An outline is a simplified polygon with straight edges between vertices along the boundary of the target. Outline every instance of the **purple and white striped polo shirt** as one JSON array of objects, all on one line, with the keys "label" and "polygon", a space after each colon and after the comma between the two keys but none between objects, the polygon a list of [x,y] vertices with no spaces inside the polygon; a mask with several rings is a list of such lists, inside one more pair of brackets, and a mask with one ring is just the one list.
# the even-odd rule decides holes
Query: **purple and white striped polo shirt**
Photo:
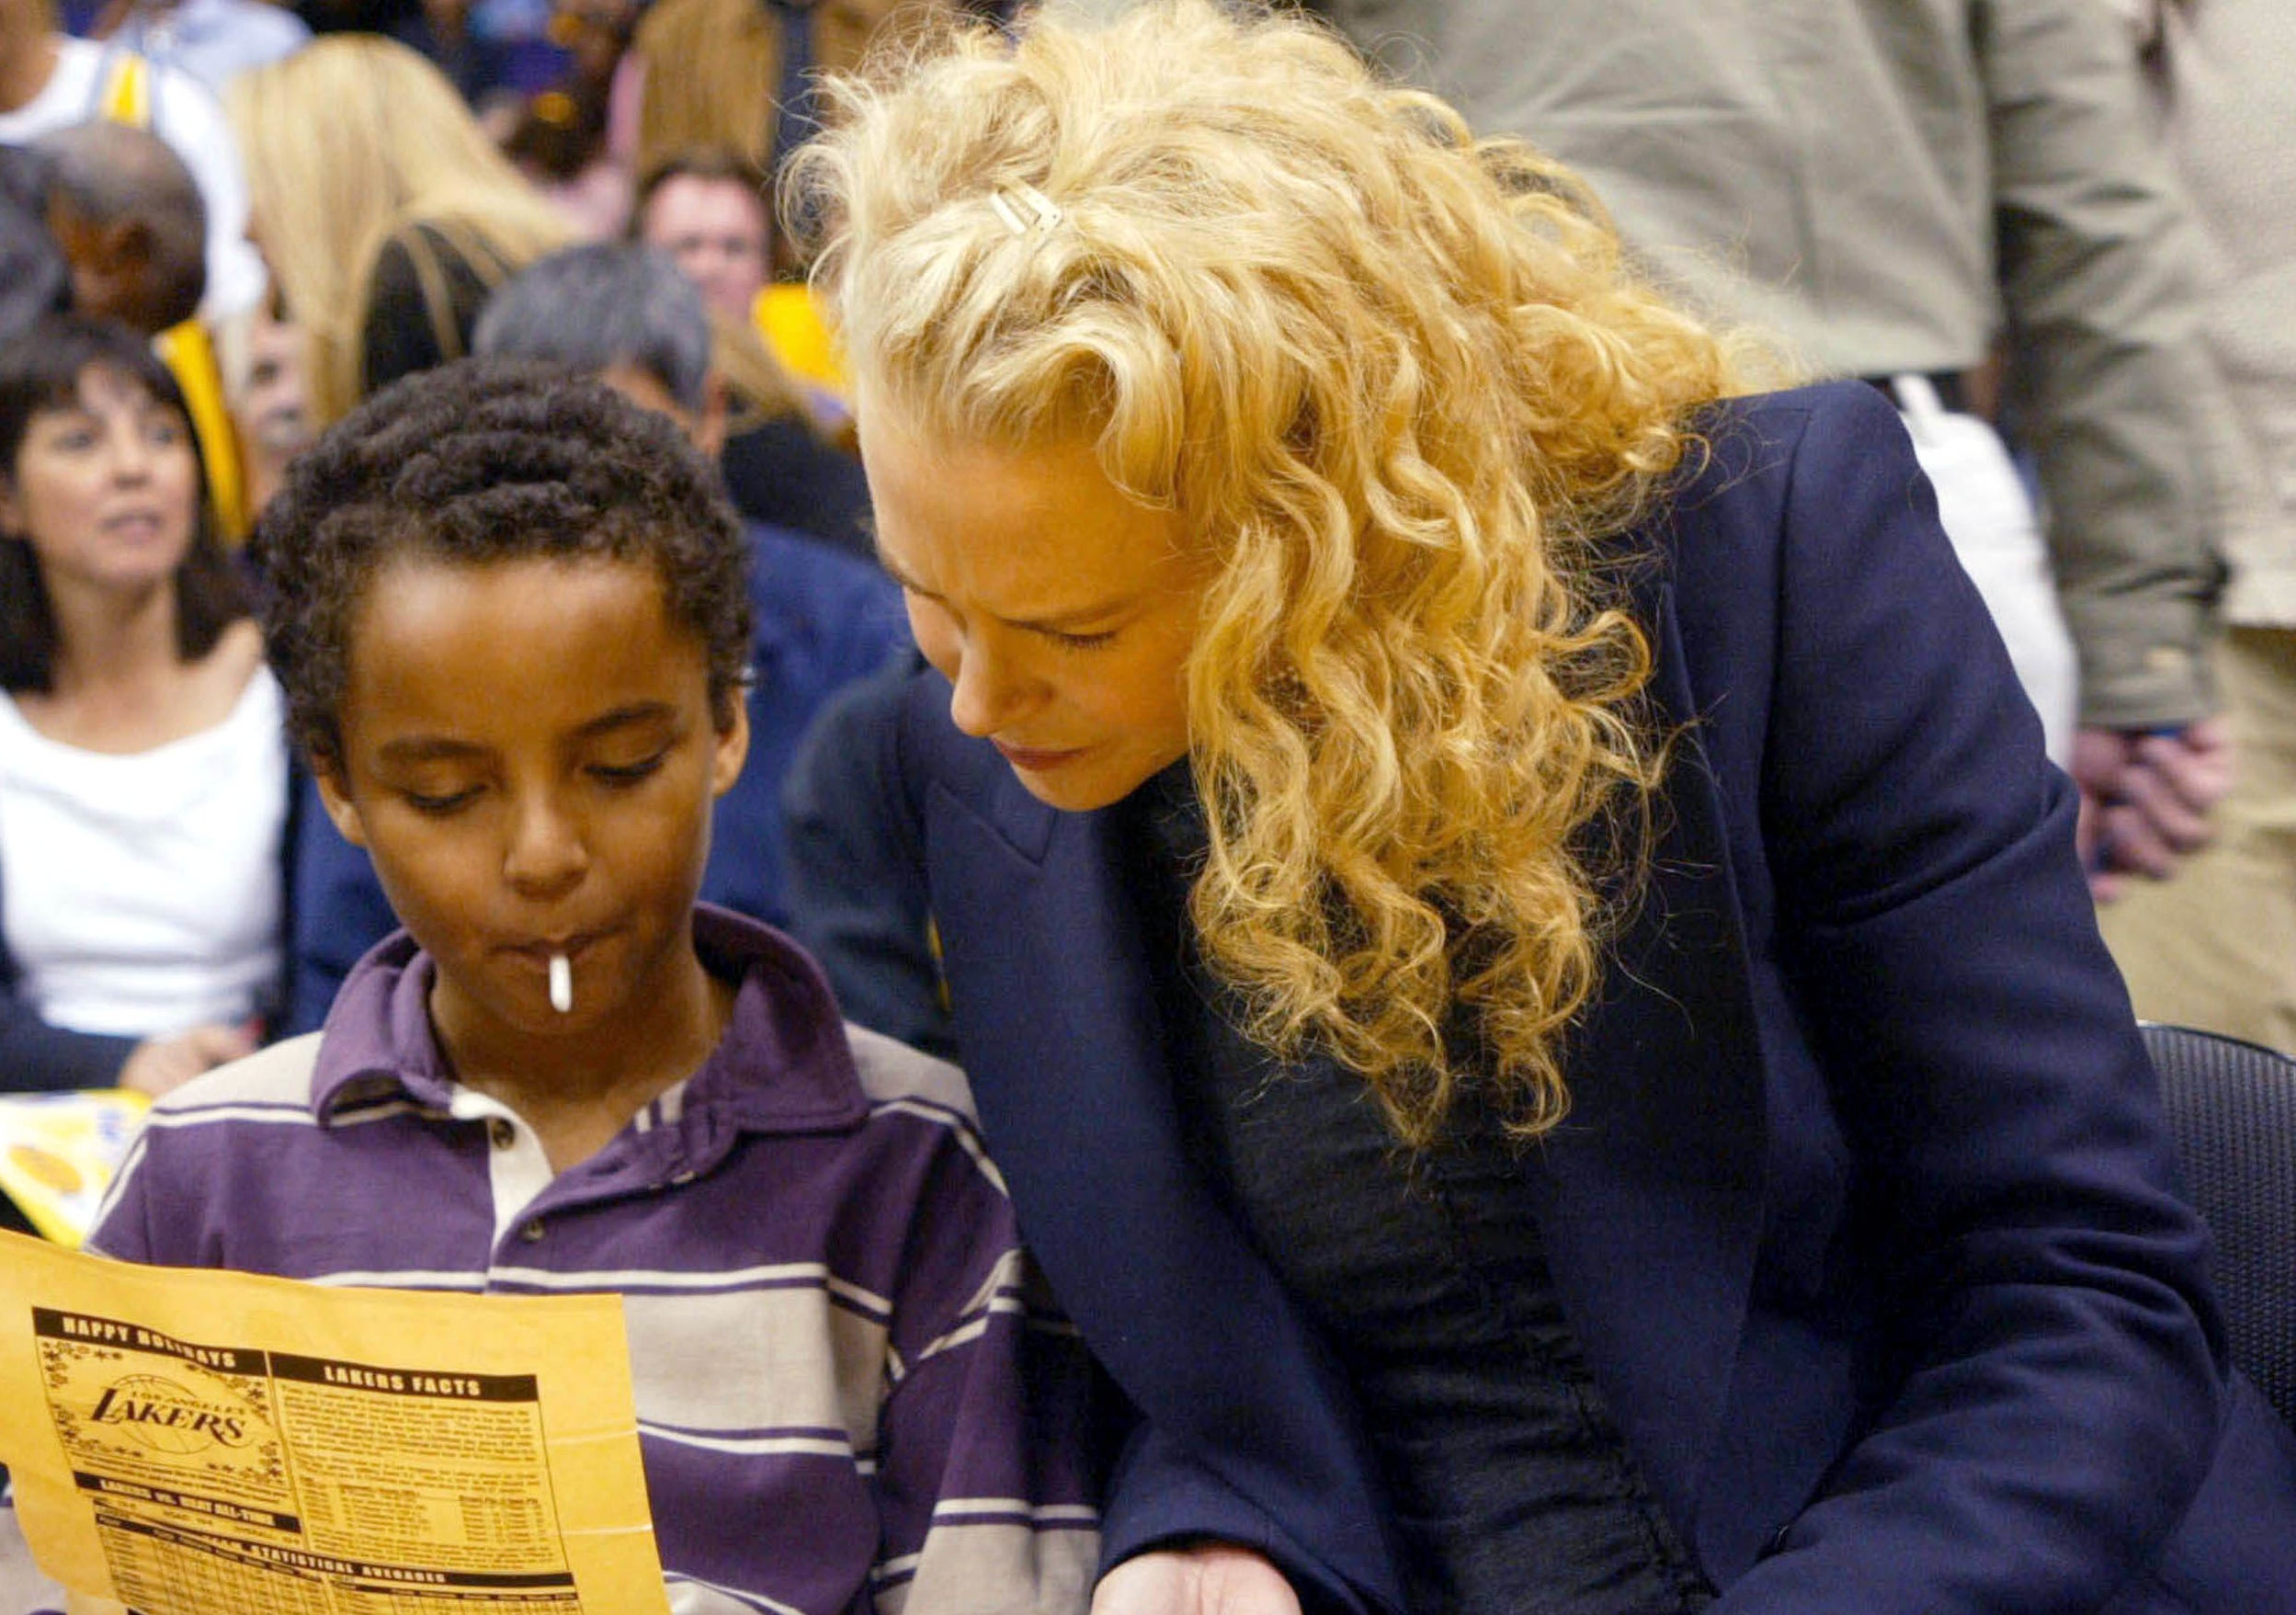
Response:
[{"label": "purple and white striped polo shirt", "polygon": [[981,1147],[956,1068],[841,1021],[816,966],[767,927],[707,906],[696,914],[696,941],[713,972],[741,983],[726,1038],[699,1072],[653,1102],[597,1156],[553,1178],[532,1131],[503,1104],[452,1082],[427,1021],[432,964],[403,933],[377,946],[349,976],[321,1034],[280,1044],[196,1081],[157,1104],[112,1191],[89,1248],[142,1263],[222,1267],[328,1283],[511,1293],[614,1291],[623,1294],[645,1469],[672,1606],[681,1615],[872,1610],[892,1615],[1085,1610],[1097,1561],[1097,1525],[1085,1446],[1093,1374],[1074,1331],[1039,1305],[1001,1179]]}]

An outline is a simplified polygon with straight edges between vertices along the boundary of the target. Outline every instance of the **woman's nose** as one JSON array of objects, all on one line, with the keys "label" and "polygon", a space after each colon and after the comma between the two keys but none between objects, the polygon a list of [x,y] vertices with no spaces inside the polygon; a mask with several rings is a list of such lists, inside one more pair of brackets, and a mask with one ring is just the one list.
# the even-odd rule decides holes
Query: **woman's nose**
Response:
[{"label": "woman's nose", "polygon": [[122,483],[141,482],[151,475],[156,452],[141,429],[115,430],[110,436],[108,458],[112,478]]},{"label": "woman's nose", "polygon": [[1024,713],[1029,704],[1029,682],[1004,656],[992,654],[977,643],[962,648],[952,681],[951,720],[961,732],[980,738],[998,734]]}]

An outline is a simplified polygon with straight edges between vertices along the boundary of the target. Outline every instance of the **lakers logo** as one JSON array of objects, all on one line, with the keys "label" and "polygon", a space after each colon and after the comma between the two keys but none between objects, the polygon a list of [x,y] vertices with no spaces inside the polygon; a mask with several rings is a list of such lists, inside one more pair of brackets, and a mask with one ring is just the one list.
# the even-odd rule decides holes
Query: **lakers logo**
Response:
[{"label": "lakers logo", "polygon": [[188,1456],[212,1445],[238,1449],[248,1440],[244,1410],[233,1405],[201,1399],[181,1384],[154,1375],[140,1374],[124,1377],[105,1390],[89,1415],[94,1425],[115,1427],[153,1451]]}]

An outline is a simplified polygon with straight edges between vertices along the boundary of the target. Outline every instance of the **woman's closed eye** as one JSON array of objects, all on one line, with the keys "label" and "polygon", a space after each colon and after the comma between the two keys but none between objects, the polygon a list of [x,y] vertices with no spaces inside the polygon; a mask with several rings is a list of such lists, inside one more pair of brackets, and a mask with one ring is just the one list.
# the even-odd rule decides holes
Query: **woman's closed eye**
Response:
[{"label": "woman's closed eye", "polygon": [[1054,644],[1063,649],[1074,651],[1087,651],[1105,647],[1116,640],[1119,631],[1114,629],[1086,633],[1069,632],[1046,629],[1039,631]]}]

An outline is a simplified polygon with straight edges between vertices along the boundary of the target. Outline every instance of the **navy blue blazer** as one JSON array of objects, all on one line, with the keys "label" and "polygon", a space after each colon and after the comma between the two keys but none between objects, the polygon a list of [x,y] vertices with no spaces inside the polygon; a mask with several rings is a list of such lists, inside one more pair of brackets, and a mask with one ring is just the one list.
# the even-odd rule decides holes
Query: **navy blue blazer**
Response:
[{"label": "navy blue blazer", "polygon": [[[2042,759],[2040,732],[1977,597],[1951,558],[1897,416],[1870,388],[1840,383],[1720,407],[1708,425],[1711,452],[1645,531],[1630,586],[1656,653],[1655,709],[1681,736],[1664,790],[1647,892],[1567,1050],[1573,1111],[1524,1163],[1564,1308],[1650,1485],[1722,1595],[1716,1615],[1764,1612],[2296,1611],[2296,1442],[2228,1369],[2206,1279],[2207,1236],[2178,1191],[2149,1068],[2073,853],[2074,791]],[[1200,1533],[1259,1546],[1319,1604],[1386,1609],[1399,1603],[1376,1482],[1328,1353],[1187,1157],[1111,813],[1062,814],[1029,797],[995,751],[949,724],[947,684],[928,673],[907,687],[872,765],[928,881],[964,1063],[1029,1242],[1060,1297],[1143,1419],[1120,1458],[1107,1520],[1109,1557]]]}]

